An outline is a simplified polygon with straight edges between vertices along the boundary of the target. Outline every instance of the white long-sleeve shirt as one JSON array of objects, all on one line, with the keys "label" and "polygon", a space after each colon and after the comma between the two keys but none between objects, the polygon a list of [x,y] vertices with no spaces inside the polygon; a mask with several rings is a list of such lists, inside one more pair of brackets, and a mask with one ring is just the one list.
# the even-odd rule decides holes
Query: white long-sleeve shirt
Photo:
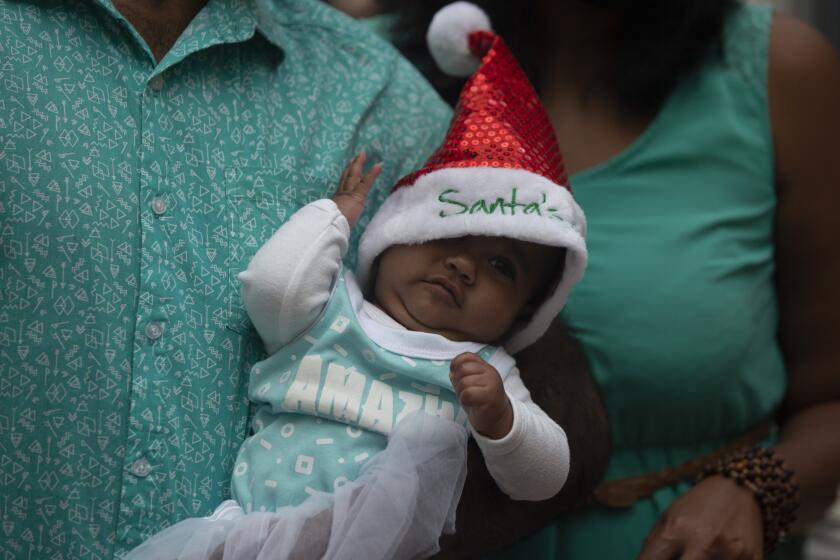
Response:
[{"label": "white long-sleeve shirt", "polygon": [[[298,211],[259,249],[246,270],[239,275],[245,307],[268,352],[272,354],[311,326],[316,320],[328,301],[347,249],[350,230],[348,222],[330,199],[322,199],[309,204]],[[504,388],[513,408],[514,421],[510,433],[501,439],[495,440],[483,436],[469,426],[482,452],[489,471],[502,491],[513,499],[537,501],[553,497],[562,487],[568,475],[570,456],[566,433],[534,403],[510,357],[510,368],[502,374]],[[406,337],[412,334],[371,302],[365,302],[362,311],[383,328],[401,330]]]}]

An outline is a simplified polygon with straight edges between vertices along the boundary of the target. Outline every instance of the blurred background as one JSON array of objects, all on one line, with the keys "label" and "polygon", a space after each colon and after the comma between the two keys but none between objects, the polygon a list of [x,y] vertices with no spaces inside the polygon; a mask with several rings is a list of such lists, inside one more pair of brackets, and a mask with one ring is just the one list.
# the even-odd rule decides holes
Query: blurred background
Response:
[{"label": "blurred background", "polygon": [[[840,53],[840,0],[747,0],[753,3],[770,4],[780,11],[800,18],[820,30],[833,44],[836,50]],[[805,545],[805,560],[840,560],[840,500],[838,500],[822,522],[811,529]],[[328,0],[333,6],[366,23],[374,31],[388,37],[395,19],[388,13],[400,5],[400,0]],[[434,83],[439,90],[444,90],[450,83]],[[458,86],[452,95],[457,95]]]},{"label": "blurred background", "polygon": [[[754,3],[770,4],[782,11],[796,16],[810,23],[822,31],[833,43],[840,52],[840,1],[836,0],[748,0]],[[379,15],[397,2],[393,0],[330,0],[329,3],[338,9],[356,18],[366,19]]]}]

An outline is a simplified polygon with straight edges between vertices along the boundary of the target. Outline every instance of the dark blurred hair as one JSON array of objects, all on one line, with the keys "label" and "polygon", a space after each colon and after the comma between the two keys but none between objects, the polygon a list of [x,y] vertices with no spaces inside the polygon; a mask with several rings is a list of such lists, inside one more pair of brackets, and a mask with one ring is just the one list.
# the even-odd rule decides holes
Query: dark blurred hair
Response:
[{"label": "dark blurred hair", "polygon": [[[637,115],[654,115],[680,80],[694,71],[711,55],[719,56],[723,25],[728,14],[738,0],[581,0],[586,3],[618,11],[619,19],[613,38],[611,63],[600,70],[594,83],[588,84],[587,91],[597,91],[605,93],[614,99],[622,111]],[[447,76],[438,70],[428,53],[425,43],[425,34],[434,13],[452,0],[379,0],[384,8],[399,15],[393,35],[396,47],[421,70],[447,101],[455,103],[463,80]],[[532,23],[536,17],[534,0],[473,0],[488,13],[496,31],[501,34],[537,88],[540,82]]]}]

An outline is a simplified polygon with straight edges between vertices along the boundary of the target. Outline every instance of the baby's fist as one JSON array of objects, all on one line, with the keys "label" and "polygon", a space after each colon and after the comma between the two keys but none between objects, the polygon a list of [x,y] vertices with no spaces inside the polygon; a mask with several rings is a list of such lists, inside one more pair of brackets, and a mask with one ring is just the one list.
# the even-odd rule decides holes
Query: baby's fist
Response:
[{"label": "baby's fist", "polygon": [[486,437],[499,440],[509,434],[513,424],[513,409],[504,390],[503,383],[498,371],[477,355],[470,353],[462,353],[453,359],[450,366],[450,376],[454,390],[469,419],[470,423],[475,430]]}]

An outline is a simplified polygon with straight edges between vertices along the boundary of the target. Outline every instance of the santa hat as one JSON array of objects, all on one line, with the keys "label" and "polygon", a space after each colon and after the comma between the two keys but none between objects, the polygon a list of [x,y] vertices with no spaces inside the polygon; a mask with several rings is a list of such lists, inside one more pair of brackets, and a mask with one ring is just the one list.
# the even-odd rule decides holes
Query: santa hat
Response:
[{"label": "santa hat", "polygon": [[362,285],[367,285],[376,257],[393,244],[417,244],[436,239],[477,235],[507,237],[567,249],[563,274],[527,324],[515,327],[502,344],[513,354],[534,342],[545,332],[564,305],[571,290],[582,275],[587,261],[585,216],[573,198],[553,128],[531,84],[502,39],[491,31],[488,18],[477,6],[464,2],[456,2],[440,10],[432,21],[427,37],[432,54],[444,72],[471,76],[463,88],[446,139],[424,166],[397,181],[391,194],[369,223],[359,243],[358,275]]}]

